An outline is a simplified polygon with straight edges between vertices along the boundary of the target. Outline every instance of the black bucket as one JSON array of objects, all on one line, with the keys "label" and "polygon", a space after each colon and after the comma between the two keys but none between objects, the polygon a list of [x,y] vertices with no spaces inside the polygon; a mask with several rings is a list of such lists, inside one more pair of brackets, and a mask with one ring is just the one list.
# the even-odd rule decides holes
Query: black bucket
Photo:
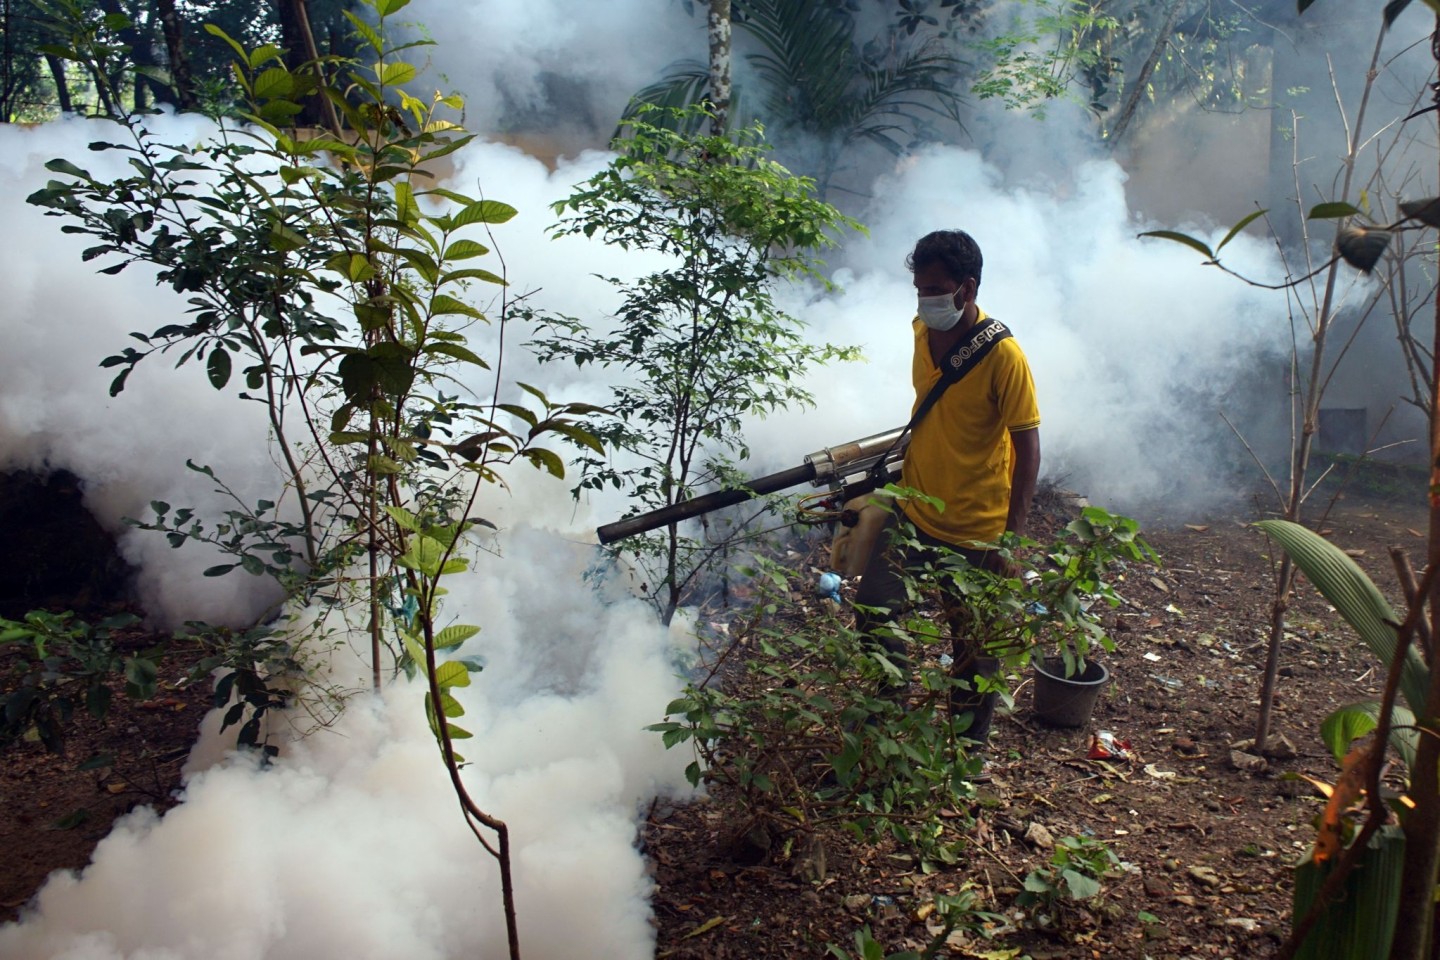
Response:
[{"label": "black bucket", "polygon": [[1065,676],[1065,660],[1060,657],[1047,657],[1042,661],[1037,657],[1032,662],[1034,677],[1033,702],[1035,715],[1042,721],[1055,726],[1075,728],[1088,726],[1096,701],[1110,679],[1108,669],[1094,660],[1087,660],[1083,671],[1071,677]]}]

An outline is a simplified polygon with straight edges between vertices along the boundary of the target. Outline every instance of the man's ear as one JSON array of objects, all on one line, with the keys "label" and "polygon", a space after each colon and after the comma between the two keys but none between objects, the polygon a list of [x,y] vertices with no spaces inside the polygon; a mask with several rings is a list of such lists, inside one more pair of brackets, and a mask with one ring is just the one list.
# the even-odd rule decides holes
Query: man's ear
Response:
[{"label": "man's ear", "polygon": [[961,301],[957,306],[963,307],[965,303],[975,300],[978,292],[978,282],[972,277],[963,281],[957,292]]}]

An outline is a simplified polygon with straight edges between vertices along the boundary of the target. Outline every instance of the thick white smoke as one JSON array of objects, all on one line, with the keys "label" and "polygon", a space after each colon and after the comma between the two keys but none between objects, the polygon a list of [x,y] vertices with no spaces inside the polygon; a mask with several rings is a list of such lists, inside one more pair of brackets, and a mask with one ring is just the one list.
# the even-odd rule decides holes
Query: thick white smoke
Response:
[{"label": "thick white smoke", "polygon": [[[1134,235],[1149,227],[1127,209],[1121,167],[1051,142],[1064,167],[1003,169],[966,147],[936,147],[881,173],[864,212],[871,236],[848,236],[832,257],[843,291],[788,290],[785,300],[820,339],[862,345],[869,363],[813,373],[818,407],[750,425],[756,471],[792,466],[806,452],[902,424],[910,407],[909,354],[914,295],[902,259],[922,233],[961,226],[977,236],[987,256],[980,303],[1010,324],[1032,361],[1041,394],[1046,472],[1074,474],[1098,501],[1203,495],[1220,484],[1216,458],[1241,456],[1217,417],[1221,407],[1261,420],[1240,390],[1288,347],[1283,301],[1202,267],[1193,251]],[[378,698],[359,694],[337,724],[291,746],[267,772],[223,753],[227,740],[210,730],[193,760],[184,803],[160,819],[141,811],[120,824],[82,875],[57,874],[23,922],[0,929],[4,957],[155,958],[499,955],[503,941],[494,868],[464,828],[425,724],[418,687],[399,681]],[[503,528],[472,574],[453,578],[446,613],[484,628],[460,653],[484,657],[488,668],[464,691],[468,782],[481,804],[514,828],[523,943],[528,957],[646,957],[652,951],[643,864],[633,845],[636,807],[657,792],[678,791],[684,755],[666,754],[642,726],[659,718],[674,687],[671,639],[637,603],[599,603],[583,580],[590,528],[619,514],[614,500],[575,507],[562,484],[526,470],[511,474],[511,495],[490,494],[477,511]],[[83,246],[22,201],[45,181],[44,160],[61,155],[100,172],[118,161],[85,151],[87,141],[114,137],[92,122],[72,121],[30,130],[0,128],[0,215],[16,237],[0,269],[7,296],[0,304],[0,469],[66,467],[84,479],[88,505],[116,533],[152,499],[216,510],[209,484],[184,468],[185,459],[208,464],[250,500],[275,492],[260,409],[210,389],[200,370],[147,363],[113,401],[97,361],[185,305],[138,270],[102,278],[78,258]],[[625,94],[675,57],[703,57],[700,27],[670,2],[429,3],[410,8],[440,39],[433,65],[471,99],[471,126],[492,130],[504,109],[555,117],[568,157],[553,171],[513,147],[477,143],[457,156],[455,187],[509,202],[521,212],[495,234],[513,286],[537,307],[600,322],[613,296],[593,274],[633,274],[654,266],[590,241],[547,239],[551,204],[607,160],[569,145],[608,131]],[[155,534],[123,532],[124,553],[141,568],[142,595],[157,619],[244,622],[273,601],[244,577],[201,578],[211,559],[191,546],[174,552]],[[510,330],[506,378],[536,383],[556,400],[604,401],[613,374],[561,364],[541,366],[516,347],[526,331]],[[1242,237],[1227,248],[1227,264],[1259,276],[1279,274],[1264,246]],[[336,683],[364,688],[364,668],[344,646],[331,667]],[[201,137],[202,123],[160,120],[168,136]],[[1047,129],[1020,117],[1012,143],[1028,143]]]},{"label": "thick white smoke", "polygon": [[[788,446],[797,454],[905,424],[913,397],[909,367],[914,293],[903,260],[917,238],[933,229],[964,228],[978,239],[986,260],[978,303],[1009,324],[1032,363],[1041,405],[1045,475],[1063,477],[1100,502],[1127,507],[1165,497],[1197,507],[1212,505],[1235,489],[1221,463],[1240,458],[1242,450],[1219,418],[1222,409],[1253,428],[1271,416],[1285,417],[1283,388],[1263,397],[1236,394],[1257,367],[1283,362],[1288,336],[1283,299],[1204,268],[1194,250],[1136,234],[1155,227],[1132,218],[1123,195],[1124,173],[1113,160],[1086,160],[1038,185],[1009,186],[1000,170],[962,147],[933,147],[878,180],[869,214],[870,238],[853,238],[846,246],[842,295],[796,303],[795,310],[829,340],[863,344],[869,363],[816,378],[819,410],[803,419],[788,416],[758,427],[757,450]],[[1240,236],[1226,248],[1227,264],[1259,276],[1275,276],[1279,267],[1261,242]],[[1225,233],[1204,226],[1192,229],[1214,245]],[[1278,406],[1259,415],[1250,407],[1258,401]],[[784,439],[801,431],[812,439]]]},{"label": "thick white smoke", "polygon": [[[0,954],[10,958],[257,958],[502,956],[506,952],[497,870],[464,825],[424,717],[421,684],[391,684],[380,699],[358,693],[338,723],[287,746],[270,771],[235,756],[190,774],[184,802],[161,819],[142,809],[118,824],[83,875],[56,874],[22,923],[0,929]],[[678,788],[677,763],[642,726],[653,721],[675,684],[669,651],[648,610],[635,603],[599,608],[579,582],[589,551],[533,530],[510,539],[505,558],[487,555],[457,589],[453,611],[486,627],[462,652],[485,657],[488,668],[455,695],[466,705],[466,784],[485,809],[510,824],[522,942],[529,957],[646,957],[654,947],[646,900],[651,885],[634,842],[637,802]],[[362,686],[367,667],[342,648],[321,682]],[[222,745],[212,717],[200,755]]]}]

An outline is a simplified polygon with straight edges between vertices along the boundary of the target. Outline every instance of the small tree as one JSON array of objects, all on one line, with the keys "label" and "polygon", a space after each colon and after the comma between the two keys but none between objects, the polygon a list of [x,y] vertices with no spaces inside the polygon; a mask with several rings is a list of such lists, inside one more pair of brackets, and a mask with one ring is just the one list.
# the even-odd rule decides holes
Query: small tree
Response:
[{"label": "small tree", "polygon": [[[46,165],[60,177],[28,199],[97,243],[83,254],[112,274],[140,262],[186,300],[186,316],[170,317],[101,364],[117,370],[110,395],[120,394],[137,365],[166,354],[201,364],[216,390],[243,379],[241,398],[262,406],[283,475],[272,498],[236,506],[219,519],[157,501],[146,527],[165,533],[173,547],[204,540],[230,556],[204,574],[270,576],[280,583],[292,610],[307,605],[340,612],[342,627],[368,626],[374,686],[382,684],[386,666],[424,673],[426,712],[467,824],[499,864],[511,956],[519,954],[507,825],[483,812],[462,783],[454,741],[471,736],[454,722],[465,711],[453,694],[479,665],[445,657],[480,627],[441,623],[441,578],[465,570],[465,537],[477,492],[517,460],[563,475],[561,458],[539,445],[555,430],[598,446],[572,422],[594,407],[553,405],[531,387],[525,403],[507,402],[498,370],[468,346],[464,330],[493,320],[503,327],[509,308],[503,276],[473,264],[491,250],[468,233],[506,222],[516,211],[504,203],[428,185],[427,166],[473,139],[450,116],[464,108],[460,97],[437,92],[424,101],[404,91],[418,71],[386,37],[386,20],[409,0],[363,0],[368,19],[346,12],[365,52],[365,61],[331,58],[291,68],[275,44],[249,49],[215,26],[208,30],[233,49],[235,78],[246,103],[244,123],[218,122],[214,135],[196,144],[167,144],[112,91],[104,99],[117,110],[91,150],[124,154],[126,173],[108,180],[62,158]],[[304,662],[296,650],[327,628],[269,621],[240,634],[209,630],[206,636],[218,653],[208,667],[229,668],[216,687],[227,725],[240,724],[241,743],[265,748],[261,715],[290,703]],[[87,65],[103,88],[125,56],[123,16],[101,16],[70,0],[56,0],[68,59]],[[295,119],[316,96],[338,111],[332,130],[295,128]],[[473,285],[497,291],[498,309],[488,316],[468,300]],[[228,492],[209,466],[191,464]],[[472,385],[487,372],[492,379],[482,393]]]},{"label": "small tree", "polygon": [[[629,516],[675,504],[707,486],[725,482],[728,460],[749,454],[740,430],[742,419],[812,401],[799,379],[818,364],[857,357],[854,349],[805,343],[800,321],[779,309],[773,298],[779,282],[819,277],[813,252],[831,245],[834,230],[860,225],[813,196],[813,184],[765,158],[758,127],[736,135],[685,135],[638,118],[625,125],[630,137],[616,142],[620,157],[554,208],[563,217],[554,234],[596,236],[623,249],[656,251],[673,259],[673,265],[630,281],[607,277],[622,298],[612,325],[588,325],[569,317],[543,317],[536,345],[542,358],[603,367],[627,378],[612,389],[608,417],[591,418],[584,427],[611,448],[627,451],[640,462],[633,468],[586,451],[580,460],[581,480],[576,492],[612,486],[630,493]],[[661,534],[629,542],[661,619],[667,623],[715,548],[683,534],[674,523]]]}]

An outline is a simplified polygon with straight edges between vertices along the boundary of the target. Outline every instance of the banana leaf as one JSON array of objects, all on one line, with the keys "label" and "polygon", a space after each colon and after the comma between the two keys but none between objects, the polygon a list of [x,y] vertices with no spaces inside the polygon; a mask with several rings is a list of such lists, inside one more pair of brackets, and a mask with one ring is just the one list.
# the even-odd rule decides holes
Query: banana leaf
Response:
[{"label": "banana leaf", "polygon": [[[1309,580],[1356,631],[1367,646],[1387,665],[1394,659],[1398,639],[1396,627],[1401,619],[1370,578],[1343,550],[1303,526],[1284,520],[1266,520],[1255,525],[1277,542]],[[1407,650],[1400,683],[1400,689],[1413,715],[1423,716],[1430,683],[1429,671],[1412,644]]]},{"label": "banana leaf", "polygon": [[[1339,764],[1349,750],[1351,743],[1376,729],[1381,705],[1378,701],[1365,701],[1344,706],[1331,713],[1322,723],[1321,732],[1322,738]],[[1392,711],[1390,742],[1409,770],[1413,769],[1418,738],[1413,714],[1404,706],[1395,704]]]},{"label": "banana leaf", "polygon": [[[1400,878],[1404,860],[1405,836],[1397,825],[1385,825],[1372,839],[1356,870],[1346,878],[1341,896],[1329,905],[1296,954],[1297,960],[1385,960],[1388,956],[1398,916]],[[1334,862],[1315,864],[1308,856],[1294,871],[1293,916],[1298,919],[1309,909]]]}]

